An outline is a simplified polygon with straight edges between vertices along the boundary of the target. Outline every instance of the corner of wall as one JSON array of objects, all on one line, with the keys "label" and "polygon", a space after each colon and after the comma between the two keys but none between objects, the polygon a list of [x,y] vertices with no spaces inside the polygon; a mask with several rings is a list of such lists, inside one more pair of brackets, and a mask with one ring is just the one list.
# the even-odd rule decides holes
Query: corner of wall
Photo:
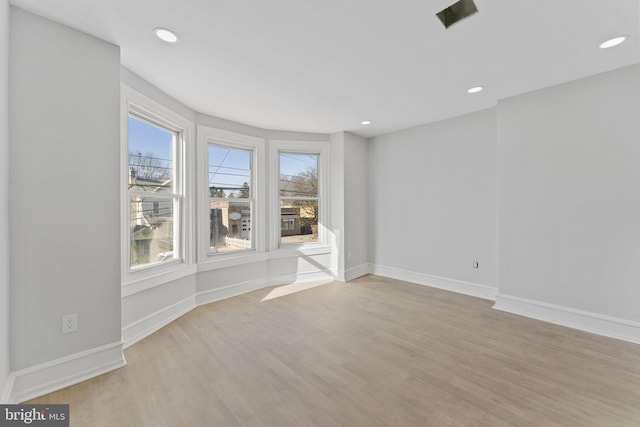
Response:
[{"label": "corner of wall", "polygon": [[345,271],[344,277],[344,281],[347,282],[356,279],[365,275],[373,273],[374,269],[373,265],[369,263],[366,263],[350,268]]},{"label": "corner of wall", "polygon": [[330,135],[330,203],[331,245],[333,249],[331,259],[331,271],[338,281],[345,281],[345,240],[344,236],[345,216],[345,158],[344,154],[345,148],[345,132],[338,132]]}]

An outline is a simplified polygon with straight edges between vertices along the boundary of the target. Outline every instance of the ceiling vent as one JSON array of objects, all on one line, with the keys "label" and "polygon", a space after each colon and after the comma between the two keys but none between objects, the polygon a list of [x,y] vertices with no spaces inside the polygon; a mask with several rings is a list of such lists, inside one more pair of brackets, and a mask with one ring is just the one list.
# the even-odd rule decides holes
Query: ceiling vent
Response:
[{"label": "ceiling vent", "polygon": [[478,10],[473,0],[460,0],[436,14],[445,27],[448,28],[452,25],[478,12]]}]

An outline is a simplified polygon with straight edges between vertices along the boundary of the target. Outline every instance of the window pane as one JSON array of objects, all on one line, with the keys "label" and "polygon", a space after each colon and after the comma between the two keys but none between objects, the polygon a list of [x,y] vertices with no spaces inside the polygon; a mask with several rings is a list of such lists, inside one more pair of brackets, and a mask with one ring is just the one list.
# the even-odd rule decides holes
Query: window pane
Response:
[{"label": "window pane", "polygon": [[280,220],[281,236],[281,243],[303,243],[318,242],[318,200],[283,200],[281,203],[281,216]]},{"label": "window pane", "polygon": [[280,196],[285,197],[318,197],[318,155],[299,154],[289,153],[280,153]]},{"label": "window pane", "polygon": [[252,248],[251,235],[251,202],[234,200],[216,201],[210,201],[210,253],[222,253],[250,249]]},{"label": "window pane", "polygon": [[131,196],[130,201],[130,267],[134,268],[167,261],[174,259],[174,238],[173,234],[174,226],[174,200],[149,197],[143,197]]},{"label": "window pane", "polygon": [[210,197],[231,198],[251,198],[251,151],[214,145],[209,145],[209,189]]},{"label": "window pane", "polygon": [[174,192],[174,186],[173,147],[176,137],[175,133],[165,129],[148,123],[129,115],[128,123],[129,179],[129,189],[134,191],[161,192]]}]

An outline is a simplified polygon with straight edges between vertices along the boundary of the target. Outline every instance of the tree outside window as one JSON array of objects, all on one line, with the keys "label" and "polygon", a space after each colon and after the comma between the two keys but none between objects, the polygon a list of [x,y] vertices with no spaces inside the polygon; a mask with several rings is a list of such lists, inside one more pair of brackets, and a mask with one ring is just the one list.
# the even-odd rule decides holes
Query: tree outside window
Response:
[{"label": "tree outside window", "polygon": [[280,161],[280,177],[279,181],[280,191],[280,242],[285,244],[290,243],[301,243],[318,242],[319,199],[318,182],[318,163],[319,155],[281,152],[279,157]]}]

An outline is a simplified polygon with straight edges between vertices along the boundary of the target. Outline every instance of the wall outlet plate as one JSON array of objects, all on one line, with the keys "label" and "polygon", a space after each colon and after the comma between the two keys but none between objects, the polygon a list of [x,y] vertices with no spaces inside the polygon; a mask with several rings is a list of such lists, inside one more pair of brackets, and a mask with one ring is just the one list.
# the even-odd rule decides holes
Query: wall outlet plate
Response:
[{"label": "wall outlet plate", "polygon": [[78,316],[76,312],[72,314],[62,316],[62,333],[65,334],[78,331]]}]

